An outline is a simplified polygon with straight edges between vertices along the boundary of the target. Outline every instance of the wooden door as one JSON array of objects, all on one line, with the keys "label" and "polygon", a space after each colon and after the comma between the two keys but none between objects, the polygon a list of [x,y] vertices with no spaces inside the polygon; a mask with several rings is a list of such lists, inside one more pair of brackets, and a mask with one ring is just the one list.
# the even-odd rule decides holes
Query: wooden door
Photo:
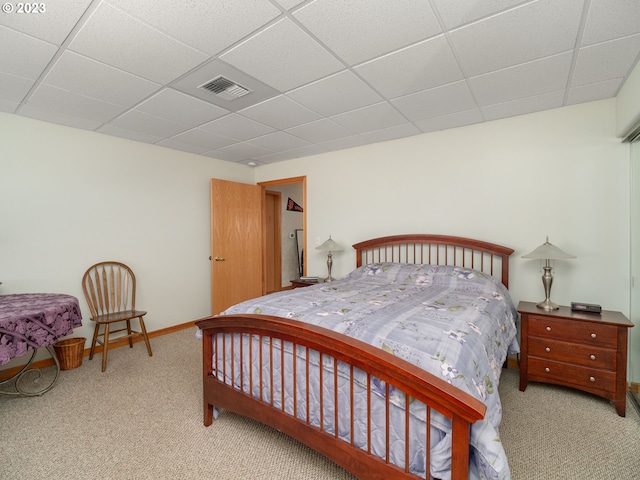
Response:
[{"label": "wooden door", "polygon": [[282,286],[282,262],[281,219],[281,193],[267,190],[265,196],[265,241],[266,245],[265,260],[265,287],[266,293],[270,293],[280,291]]},{"label": "wooden door", "polygon": [[212,279],[212,314],[217,314],[234,304],[262,295],[264,291],[264,243],[263,188],[260,186],[215,179],[211,179],[211,257]]}]

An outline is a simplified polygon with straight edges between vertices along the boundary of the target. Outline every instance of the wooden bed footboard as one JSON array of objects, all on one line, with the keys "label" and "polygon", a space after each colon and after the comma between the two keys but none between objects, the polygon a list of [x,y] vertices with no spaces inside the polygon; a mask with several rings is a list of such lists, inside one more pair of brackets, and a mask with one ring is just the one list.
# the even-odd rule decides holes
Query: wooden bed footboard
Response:
[{"label": "wooden bed footboard", "polygon": [[[411,405],[414,399],[426,404],[426,424],[437,411],[450,420],[452,427],[451,478],[457,480],[468,479],[470,425],[484,417],[486,407],[483,403],[435,376],[378,348],[320,327],[293,320],[263,315],[227,315],[206,318],[196,323],[203,333],[203,367],[204,425],[212,425],[214,408],[226,409],[246,416],[284,432],[322,454],[361,479],[429,478],[429,448],[424,449],[425,478],[410,472],[409,443],[410,408],[404,408],[405,453],[402,462],[393,463],[390,458],[390,412],[393,408],[391,398],[401,398],[405,405]],[[354,372],[365,376],[366,422],[371,425],[372,384],[382,388],[383,395],[375,401],[384,403],[386,434],[385,456],[372,453],[370,433],[366,445],[357,445],[354,439]],[[323,382],[332,382],[338,387],[338,366],[351,372],[348,398],[339,399],[336,387],[332,398],[323,400]],[[319,386],[310,385],[309,364],[310,352],[314,352],[321,365],[328,363],[335,366],[330,374],[319,368]],[[293,398],[285,399],[284,393],[274,394],[273,388],[263,396],[263,382],[293,385],[293,390],[306,383],[306,392],[294,392]],[[349,418],[348,439],[338,432],[339,415],[346,413],[338,410],[346,401]],[[215,349],[220,349],[221,358],[232,359],[249,358],[249,365],[259,362],[259,378],[247,378],[256,375],[251,367],[245,370],[243,361],[219,361]],[[320,391],[318,412],[309,412],[309,389]],[[306,364],[294,353],[291,357],[293,368],[286,371],[285,351],[305,352]],[[430,445],[430,429],[425,427],[424,445]],[[258,392],[242,387],[259,381]],[[269,371],[272,379],[262,379],[263,371]],[[323,421],[323,415],[333,415],[329,422]],[[323,406],[323,402],[330,404],[330,412]],[[324,428],[330,422],[335,428]],[[284,366],[278,370],[273,364]]]}]

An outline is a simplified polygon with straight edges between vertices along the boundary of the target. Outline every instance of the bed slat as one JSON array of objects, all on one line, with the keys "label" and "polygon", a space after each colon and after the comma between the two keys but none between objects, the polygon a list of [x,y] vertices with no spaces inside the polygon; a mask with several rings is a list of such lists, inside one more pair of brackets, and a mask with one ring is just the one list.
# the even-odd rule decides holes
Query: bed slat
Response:
[{"label": "bed slat", "polygon": [[[213,423],[213,406],[234,411],[286,432],[360,477],[370,479],[403,478],[412,479],[421,478],[409,472],[408,454],[409,444],[405,445],[404,465],[393,465],[390,460],[390,393],[392,388],[405,398],[407,406],[411,397],[440,412],[451,420],[454,428],[453,457],[461,456],[464,461],[454,463],[452,479],[466,478],[468,466],[468,445],[470,424],[484,417],[485,407],[481,402],[428,372],[370,345],[319,327],[293,320],[261,315],[227,315],[198,321],[198,326],[202,329],[204,345],[215,345],[226,360],[221,362],[212,347],[204,347],[204,353],[210,355],[204,380],[205,404],[205,425]],[[366,373],[367,433],[366,455],[354,455],[354,422],[350,419],[351,437],[343,441],[339,436],[338,410],[335,412],[333,429],[326,428],[324,411],[327,407],[323,389],[325,368],[333,368],[335,376],[325,379],[337,386],[337,372],[340,362],[348,366],[351,373],[348,401],[351,406],[350,418],[354,410],[354,371],[360,370]],[[309,371],[310,350],[317,351],[324,367],[319,369],[319,385],[312,385],[307,374],[307,410],[306,415],[299,414],[296,406],[291,412],[285,406],[283,396],[281,406],[277,407],[273,394],[273,383],[279,378],[285,378],[274,371],[273,358],[281,359],[273,350],[284,348],[288,341],[295,352],[300,345],[306,349],[305,370]],[[242,385],[230,385],[226,379],[228,356],[238,356],[241,349],[233,346],[236,341],[242,343],[244,338],[253,339],[255,335],[260,341],[260,393],[246,391]],[[385,383],[385,451],[382,459],[372,453],[372,384],[375,379]],[[318,389],[320,422],[318,426],[311,425],[309,413],[309,388]],[[265,399],[262,393],[268,384],[271,398]],[[341,401],[336,392],[333,402],[338,406]],[[230,364],[243,365],[239,356]],[[410,435],[407,415],[405,436]],[[429,461],[429,448],[425,448],[426,461]],[[428,427],[425,438],[430,441]],[[212,365],[217,367],[218,375],[214,371]],[[262,374],[267,371],[269,378]]]}]

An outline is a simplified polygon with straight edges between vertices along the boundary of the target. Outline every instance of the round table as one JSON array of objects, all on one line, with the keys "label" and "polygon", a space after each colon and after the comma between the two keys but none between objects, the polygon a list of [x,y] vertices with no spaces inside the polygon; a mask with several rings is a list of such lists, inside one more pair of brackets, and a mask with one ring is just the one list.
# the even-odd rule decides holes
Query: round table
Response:
[{"label": "round table", "polygon": [[[0,366],[8,363],[11,359],[25,355],[31,351],[31,355],[26,364],[14,375],[0,382],[0,386],[13,382],[16,392],[0,390],[2,394],[33,396],[41,395],[52,388],[57,380],[60,368],[58,361],[52,346],[59,339],[71,333],[73,329],[82,325],[82,316],[77,298],[71,295],[47,293],[27,293],[21,294],[0,295]],[[45,347],[54,360],[56,370],[55,377],[51,383],[44,388],[33,393],[20,388],[20,381],[27,372],[37,370],[29,368],[37,351],[40,347]]]}]

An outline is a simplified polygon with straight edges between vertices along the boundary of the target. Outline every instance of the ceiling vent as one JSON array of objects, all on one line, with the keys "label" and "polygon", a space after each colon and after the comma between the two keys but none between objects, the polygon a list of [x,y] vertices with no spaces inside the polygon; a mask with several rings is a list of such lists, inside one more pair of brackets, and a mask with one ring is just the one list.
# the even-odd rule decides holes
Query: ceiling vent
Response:
[{"label": "ceiling vent", "polygon": [[281,94],[278,90],[254,78],[221,60],[216,59],[202,65],[193,71],[172,83],[171,88],[189,95],[230,112],[237,112],[275,97]]},{"label": "ceiling vent", "polygon": [[198,87],[209,91],[215,94],[216,96],[225,100],[231,101],[239,98],[252,92],[249,88],[244,87],[229,79],[222,76],[219,76]]}]

